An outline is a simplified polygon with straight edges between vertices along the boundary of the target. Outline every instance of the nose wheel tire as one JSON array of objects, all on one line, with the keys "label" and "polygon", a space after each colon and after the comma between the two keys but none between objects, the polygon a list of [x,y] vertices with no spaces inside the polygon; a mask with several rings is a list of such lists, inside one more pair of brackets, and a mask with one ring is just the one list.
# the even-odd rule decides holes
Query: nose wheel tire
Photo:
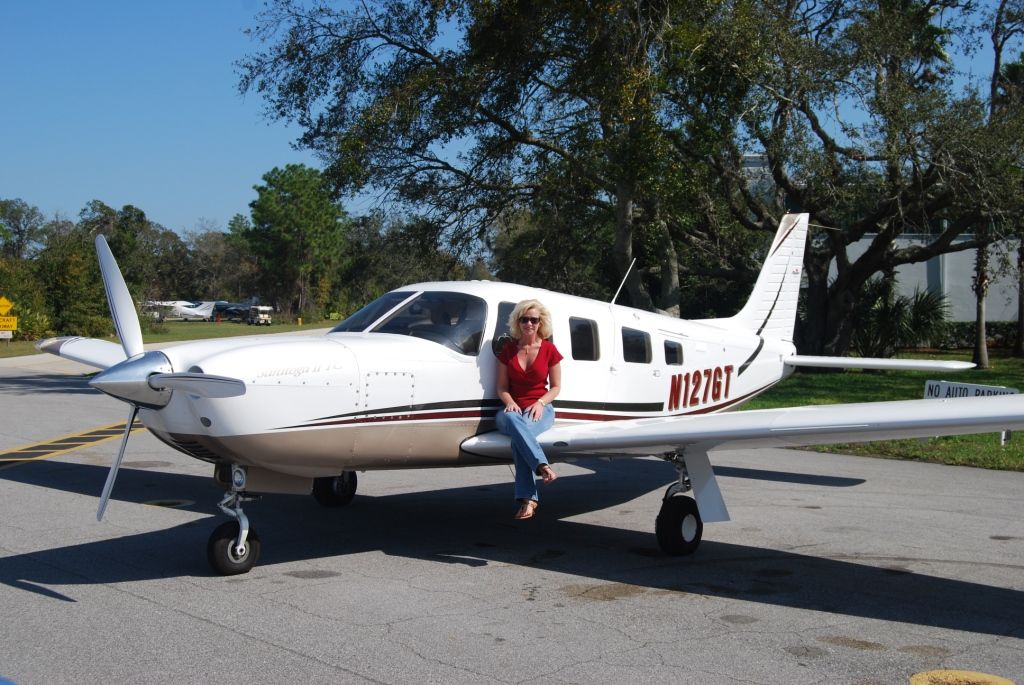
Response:
[{"label": "nose wheel tire", "polygon": [[210,536],[207,547],[207,558],[212,569],[220,575],[235,575],[247,573],[257,562],[260,552],[260,541],[255,529],[250,528],[240,555],[236,549],[236,542],[239,531],[239,525],[237,521],[227,521],[218,526]]},{"label": "nose wheel tire", "polygon": [[696,502],[692,498],[684,496],[675,496],[665,499],[656,520],[656,535],[661,548],[667,555],[678,556],[692,554],[698,548],[702,535],[703,525]]},{"label": "nose wheel tire", "polygon": [[357,487],[357,475],[355,471],[344,471],[339,476],[315,478],[313,484],[313,496],[320,505],[326,507],[338,507],[348,505],[355,495]]}]

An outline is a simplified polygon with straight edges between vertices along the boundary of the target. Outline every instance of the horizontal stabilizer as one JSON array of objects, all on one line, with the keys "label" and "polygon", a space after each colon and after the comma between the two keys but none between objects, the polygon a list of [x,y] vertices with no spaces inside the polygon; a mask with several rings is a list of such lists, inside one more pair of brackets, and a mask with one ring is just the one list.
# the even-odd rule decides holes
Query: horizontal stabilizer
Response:
[{"label": "horizontal stabilizer", "polygon": [[782,359],[786,365],[794,367],[887,370],[932,371],[958,371],[974,368],[975,364],[969,362],[946,360],[903,359],[889,358],[867,358],[793,355]]},{"label": "horizontal stabilizer", "polygon": [[244,382],[234,378],[198,373],[167,373],[151,375],[148,380],[150,386],[155,389],[161,389],[180,390],[186,393],[209,399],[235,397],[244,395],[246,391]]},{"label": "horizontal stabilizer", "polygon": [[100,369],[106,369],[125,360],[126,355],[122,346],[118,344],[103,340],[73,336],[66,337],[50,338],[38,342],[34,345],[38,350]]}]

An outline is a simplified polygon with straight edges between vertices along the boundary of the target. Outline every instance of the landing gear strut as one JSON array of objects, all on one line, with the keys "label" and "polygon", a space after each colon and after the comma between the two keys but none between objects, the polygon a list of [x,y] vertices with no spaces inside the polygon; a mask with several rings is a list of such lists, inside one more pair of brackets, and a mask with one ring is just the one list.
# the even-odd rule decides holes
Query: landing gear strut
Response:
[{"label": "landing gear strut", "polygon": [[662,506],[656,520],[656,535],[661,548],[667,555],[678,556],[692,554],[699,546],[703,529],[703,523],[695,499],[684,495],[692,489],[685,461],[680,454],[673,452],[661,456],[674,465],[679,473],[678,481],[669,486],[664,496]]},{"label": "landing gear strut", "polygon": [[255,529],[251,528],[241,505],[246,502],[255,501],[259,498],[244,493],[247,475],[244,467],[232,465],[230,489],[218,506],[227,515],[233,519],[218,526],[210,536],[207,547],[207,558],[212,569],[222,575],[234,575],[246,573],[255,565],[260,553],[260,541]]}]

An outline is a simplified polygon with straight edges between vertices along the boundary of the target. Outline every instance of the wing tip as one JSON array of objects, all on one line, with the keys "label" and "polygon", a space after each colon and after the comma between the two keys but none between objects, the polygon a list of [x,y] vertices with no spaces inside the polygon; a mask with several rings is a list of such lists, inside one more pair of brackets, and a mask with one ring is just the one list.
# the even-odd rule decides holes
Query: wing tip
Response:
[{"label": "wing tip", "polygon": [[63,336],[61,337],[53,337],[44,339],[36,342],[34,346],[38,351],[60,356],[60,349],[68,342],[79,338],[76,336]]}]

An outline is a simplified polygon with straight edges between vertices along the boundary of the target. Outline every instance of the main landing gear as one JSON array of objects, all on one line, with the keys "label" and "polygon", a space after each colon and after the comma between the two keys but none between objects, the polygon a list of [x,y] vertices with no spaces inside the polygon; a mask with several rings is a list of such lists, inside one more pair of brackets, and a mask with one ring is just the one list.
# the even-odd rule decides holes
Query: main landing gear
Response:
[{"label": "main landing gear", "polygon": [[695,500],[685,494],[692,489],[685,462],[682,456],[674,452],[661,457],[674,465],[679,473],[679,480],[668,487],[664,496],[662,506],[656,520],[656,534],[659,545],[666,554],[674,556],[689,555],[696,551],[700,543],[703,529],[703,523]]},{"label": "main landing gear", "polygon": [[357,488],[357,475],[355,471],[344,471],[339,476],[314,478],[313,487],[313,496],[320,505],[326,507],[337,507],[344,506],[350,503],[354,496]]},{"label": "main landing gear", "polygon": [[[245,466],[231,465],[230,472],[229,490],[218,505],[221,510],[232,519],[221,524],[212,532],[207,545],[207,558],[212,570],[221,575],[236,575],[246,573],[253,568],[259,557],[261,546],[258,534],[249,524],[248,518],[241,508],[244,503],[256,501],[260,498],[245,492],[248,476]],[[351,502],[356,492],[358,475],[353,471],[344,471],[338,476],[315,478],[313,484],[313,496],[320,505],[327,507],[341,507]]]}]

